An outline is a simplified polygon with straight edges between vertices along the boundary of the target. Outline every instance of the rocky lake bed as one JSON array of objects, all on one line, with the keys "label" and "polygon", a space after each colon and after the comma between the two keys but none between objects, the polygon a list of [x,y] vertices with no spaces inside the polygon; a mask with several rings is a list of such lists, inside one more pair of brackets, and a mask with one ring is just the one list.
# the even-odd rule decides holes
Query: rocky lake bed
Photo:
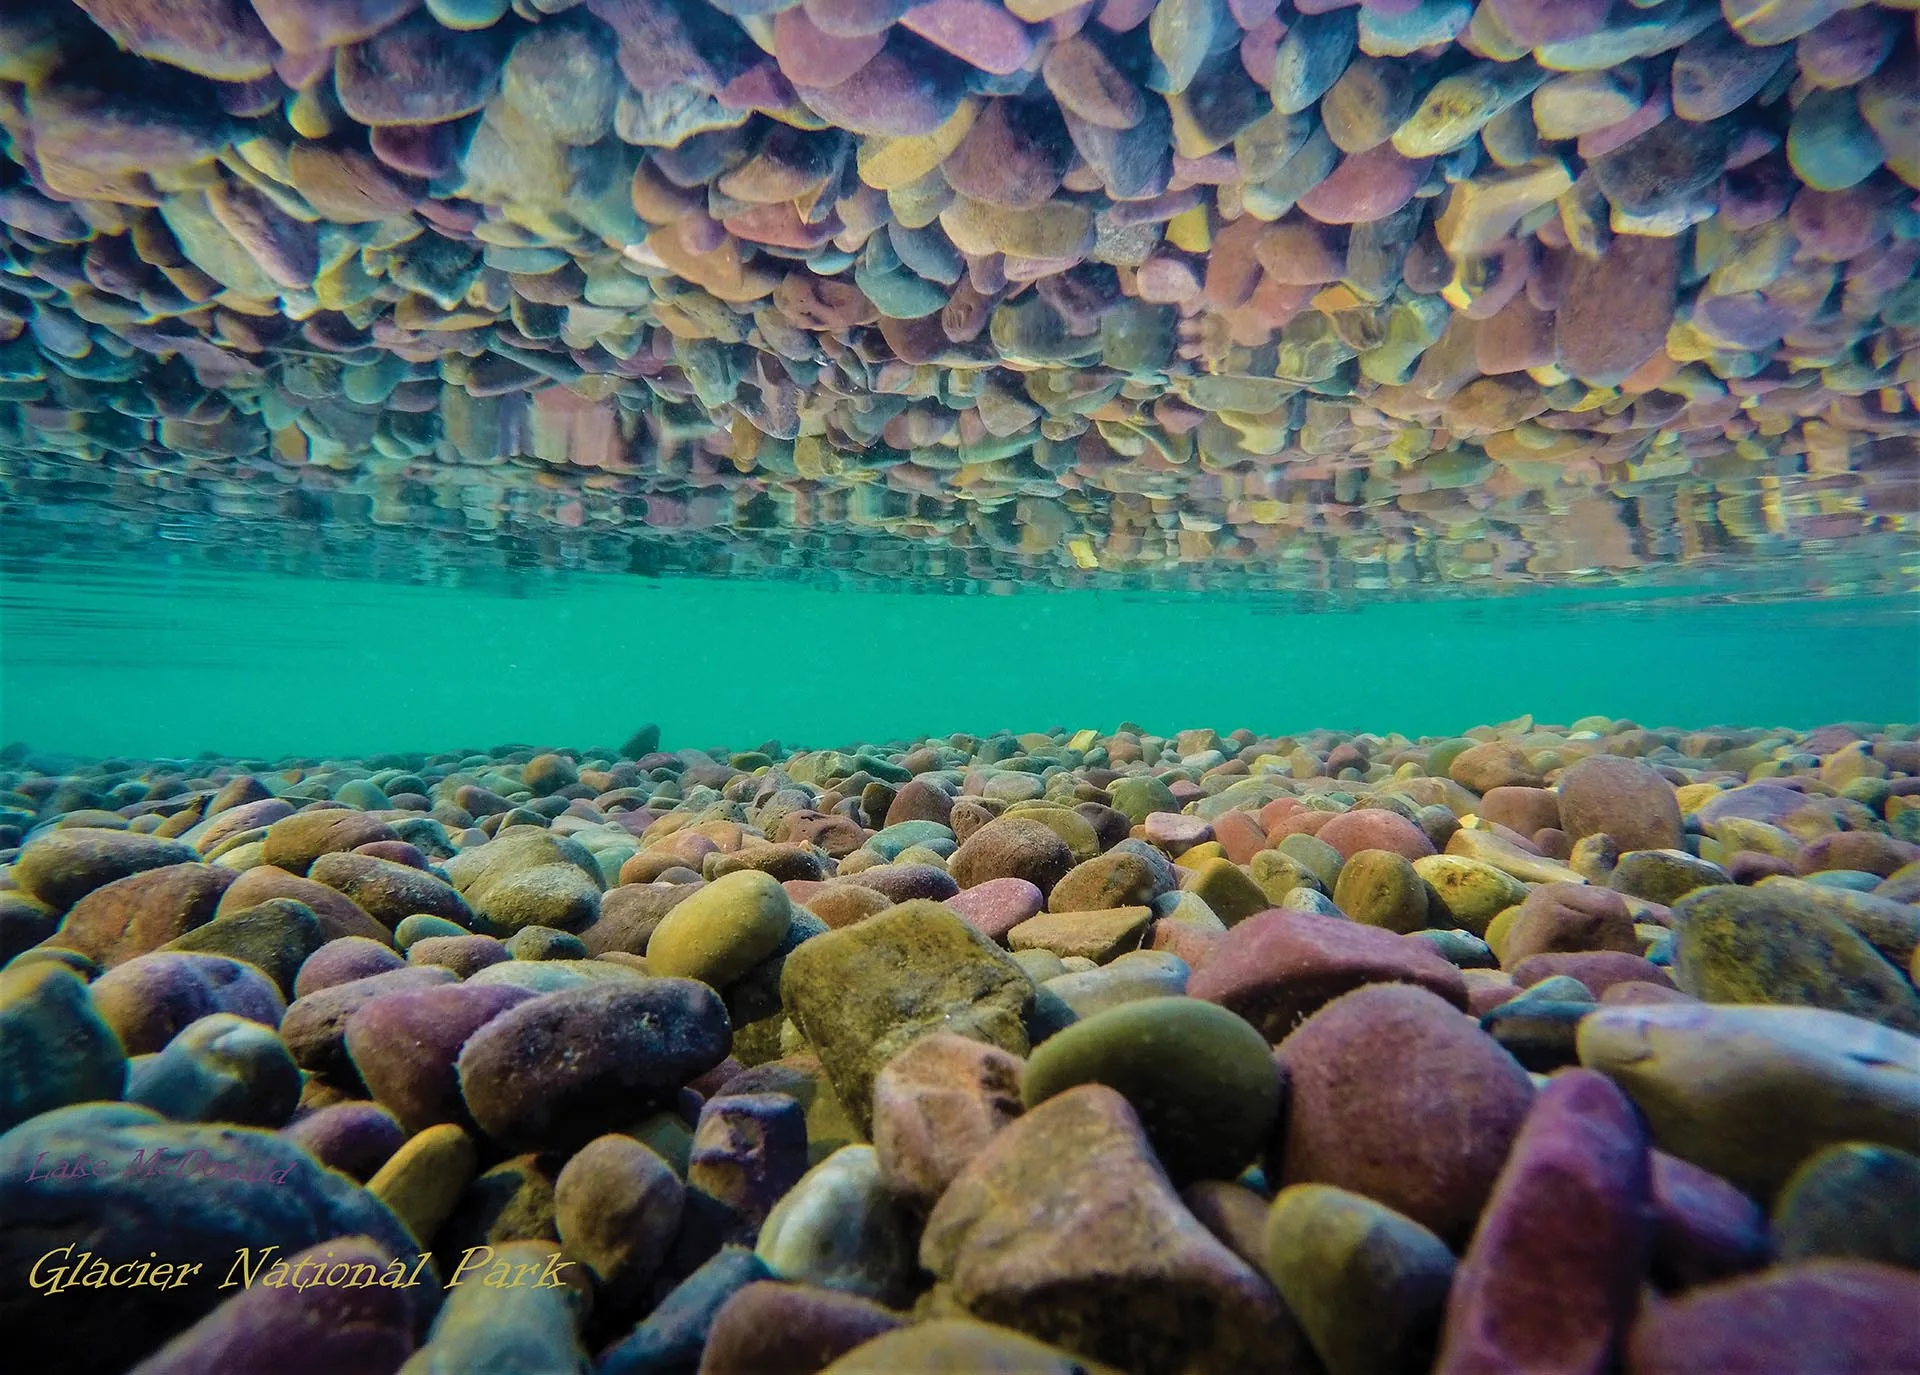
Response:
[{"label": "rocky lake bed", "polygon": [[1847,723],[1802,730],[1656,728],[1598,716],[1562,725],[1515,720],[1454,736],[1085,729],[873,742],[840,749],[665,750],[650,726],[618,748],[488,750],[343,759],[61,759],[10,746],[0,758],[0,1333],[16,1370],[137,1375],[601,1371],[611,1375],[968,1375],[978,1371],[1158,1375],[1920,1370],[1920,727]]}]

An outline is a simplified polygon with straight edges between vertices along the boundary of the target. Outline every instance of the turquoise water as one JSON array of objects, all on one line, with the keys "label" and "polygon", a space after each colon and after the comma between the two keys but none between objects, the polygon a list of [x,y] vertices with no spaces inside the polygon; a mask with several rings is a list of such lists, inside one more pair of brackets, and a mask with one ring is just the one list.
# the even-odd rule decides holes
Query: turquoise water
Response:
[{"label": "turquoise water", "polygon": [[1920,716],[1920,619],[1905,596],[1815,601],[1634,597],[1622,590],[1532,590],[1501,598],[1362,602],[1335,614],[1229,597],[1065,590],[981,596],[822,590],[773,581],[530,576],[520,594],[134,565],[106,569],[60,561],[7,573],[0,602],[0,738],[80,754],[356,755],[384,750],[482,748],[509,741],[586,746],[617,743],[643,721],[658,721],[667,747],[748,748],[768,738],[811,748],[932,733],[1114,726],[1129,718],[1157,731],[1206,724],[1280,732],[1320,727],[1440,735],[1522,714],[1564,723],[1592,713],[1632,717],[1648,725],[1752,724],[1802,728],[1836,720],[1904,721]]}]

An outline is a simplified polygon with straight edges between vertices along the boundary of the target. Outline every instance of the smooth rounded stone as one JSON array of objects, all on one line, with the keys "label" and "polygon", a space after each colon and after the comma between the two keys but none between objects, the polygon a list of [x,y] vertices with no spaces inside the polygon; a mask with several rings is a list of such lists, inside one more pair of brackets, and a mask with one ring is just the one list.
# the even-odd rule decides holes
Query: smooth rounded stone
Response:
[{"label": "smooth rounded stone", "polygon": [[1476,812],[1483,819],[1504,825],[1520,834],[1530,836],[1542,829],[1561,829],[1561,817],[1557,793],[1549,789],[1527,786],[1511,786],[1489,789],[1481,798]]},{"label": "smooth rounded stone", "polygon": [[1813,839],[1802,849],[1795,866],[1801,875],[1812,875],[1831,870],[1851,870],[1865,872],[1879,879],[1889,878],[1902,867],[1920,858],[1920,847],[1872,832],[1841,832]]},{"label": "smooth rounded stone", "polygon": [[[1633,1318],[1652,1235],[1650,1160],[1645,1131],[1630,1099],[1604,1075],[1583,1069],[1554,1076],[1534,1099],[1452,1285],[1436,1371],[1604,1368]],[[1549,1308],[1538,1303],[1540,1277],[1551,1273],[1556,1300]]]},{"label": "smooth rounded stone", "polygon": [[1752,1199],[1719,1176],[1658,1149],[1651,1153],[1651,1182],[1655,1214],[1651,1266],[1653,1279],[1665,1290],[1684,1290],[1762,1268],[1773,1258],[1765,1213]]},{"label": "smooth rounded stone", "polygon": [[1826,1008],[1883,1023],[1907,1032],[1920,1032],[1920,993],[1849,924],[1814,904],[1777,890],[1726,885],[1701,890],[1681,900],[1674,910],[1674,980],[1682,990],[1714,1003],[1781,1003]]},{"label": "smooth rounded stone", "polygon": [[1538,773],[1524,752],[1507,741],[1492,741],[1473,745],[1455,755],[1449,767],[1448,776],[1454,781],[1475,792],[1484,793],[1498,787],[1533,786],[1539,782]]},{"label": "smooth rounded stone", "polygon": [[[935,132],[953,116],[965,95],[965,66],[916,38],[903,38],[897,33],[879,53],[844,80],[829,88],[795,85],[802,104],[829,124],[862,136],[901,138],[923,136]],[[808,15],[820,26],[820,15],[809,6]]]},{"label": "smooth rounded stone", "polygon": [[1212,825],[1202,818],[1171,812],[1156,812],[1149,814],[1142,824],[1145,830],[1145,839],[1173,856],[1177,856],[1185,851],[1215,838]]},{"label": "smooth rounded stone", "polygon": [[1074,856],[1066,841],[1041,821],[1023,816],[1006,816],[993,819],[967,837],[948,861],[948,872],[963,890],[994,879],[1013,877],[1025,879],[1047,895],[1074,865]]},{"label": "smooth rounded stone", "polygon": [[322,1164],[363,1182],[370,1180],[403,1145],[408,1137],[393,1116],[383,1108],[371,1103],[345,1101],[302,1114],[281,1129],[281,1134],[300,1146]]},{"label": "smooth rounded stone", "polygon": [[1366,151],[1387,142],[1396,128],[1411,114],[1419,90],[1405,64],[1385,58],[1361,57],[1354,59],[1320,101],[1319,114],[1326,131],[1337,148],[1348,154]]},{"label": "smooth rounded stone", "polygon": [[407,1375],[447,1375],[466,1370],[500,1371],[505,1375],[534,1375],[538,1372],[584,1372],[592,1367],[576,1330],[585,1301],[565,1270],[555,1267],[559,1253],[548,1240],[514,1240],[462,1258],[469,1271],[454,1285],[424,1344],[403,1368]]},{"label": "smooth rounded stone", "polygon": [[1024,1375],[1118,1375],[1114,1368],[1033,1339],[1002,1326],[964,1318],[932,1318],[871,1339],[821,1369],[820,1375],[955,1375],[964,1371],[1017,1371]]},{"label": "smooth rounded stone", "polygon": [[293,985],[293,998],[302,998],[326,988],[406,967],[404,959],[388,946],[364,937],[343,937],[326,942],[302,963]]},{"label": "smooth rounded stone", "polygon": [[872,1132],[881,1178],[889,1191],[922,1211],[930,1209],[961,1169],[992,1136],[1021,1113],[1021,1061],[1003,1049],[938,1030],[916,1041],[882,1068],[874,1080]]},{"label": "smooth rounded stone", "polygon": [[1093,39],[1083,35],[1076,35],[1055,43],[1044,58],[1041,70],[1045,84],[1064,111],[1093,126],[1119,131],[1131,129],[1143,120],[1147,105],[1137,85]]},{"label": "smooth rounded stone", "polygon": [[1140,999],[1090,1016],[1061,1031],[1033,1051],[1022,1077],[1022,1095],[1029,1109],[1078,1085],[1101,1082],[1121,1093],[1135,1110],[1161,1164],[1177,1185],[1204,1178],[1234,1178],[1251,1161],[1273,1129],[1280,1105],[1279,1082],[1265,1038],[1242,1018],[1212,1003],[1185,996]]},{"label": "smooth rounded stone", "polygon": [[287,1006],[268,976],[252,965],[223,956],[158,952],[133,959],[96,979],[88,991],[97,1014],[116,1035],[130,1056],[158,1052],[186,1025],[216,1012],[229,1012],[273,1028],[281,1026]]},{"label": "smooth rounded stone", "polygon": [[978,883],[945,900],[943,904],[991,940],[1003,943],[1009,930],[1045,910],[1046,898],[1037,886],[1022,877],[1005,877]]},{"label": "smooth rounded stone", "polygon": [[1920,1295],[1920,1282],[1912,1272],[1867,1262],[1825,1260],[1777,1267],[1755,1275],[1697,1289],[1667,1304],[1647,1305],[1634,1325],[1625,1351],[1626,1369],[1636,1375],[1675,1375],[1706,1370],[1896,1370],[1912,1363],[1912,1313]]},{"label": "smooth rounded stone", "polygon": [[875,1147],[849,1144],[811,1168],[775,1206],[762,1227],[754,1252],[774,1277],[860,1295],[884,1303],[898,1303],[905,1295],[914,1270],[912,1228],[899,1202],[886,1188]]},{"label": "smooth rounded stone", "polygon": [[1046,990],[1066,1004],[1080,1018],[1144,998],[1184,995],[1191,970],[1187,962],[1175,953],[1159,950],[1138,950],[1119,955],[1103,967],[1094,970],[1062,973],[1047,981]]},{"label": "smooth rounded stone", "polygon": [[567,1254],[589,1270],[600,1288],[618,1304],[640,1293],[664,1260],[682,1221],[686,1188],[661,1156],[628,1135],[608,1134],[591,1141],[570,1158],[556,1180],[554,1206],[558,1236]]},{"label": "smooth rounded stone", "polygon": [[361,1006],[345,1020],[344,1047],[369,1094],[413,1135],[443,1121],[470,1127],[454,1066],[464,1042],[494,1017],[536,995],[514,987],[453,984],[381,994]]},{"label": "smooth rounded stone", "polygon": [[608,891],[602,899],[598,918],[579,933],[590,954],[596,956],[612,951],[643,955],[654,931],[670,910],[699,891],[699,885],[690,880],[683,884],[650,883],[618,886]]},{"label": "smooth rounded stone", "polygon": [[1413,870],[1431,889],[1456,926],[1477,934],[1484,933],[1493,917],[1510,906],[1523,904],[1529,895],[1528,885],[1485,862],[1451,855],[1437,855],[1414,861]]},{"label": "smooth rounded stone", "polygon": [[[1299,863],[1325,890],[1335,887],[1345,855],[1328,842],[1310,834],[1291,834],[1281,839],[1274,849]],[[1362,848],[1381,848],[1399,852],[1394,843],[1374,847],[1356,846],[1355,852]],[[1382,839],[1392,839],[1391,833]]]},{"label": "smooth rounded stone", "polygon": [[450,881],[479,917],[492,924],[491,929],[508,934],[524,925],[539,925],[572,932],[591,925],[598,913],[604,882],[592,854],[576,841],[536,827],[516,825],[489,842],[456,853],[442,865]]},{"label": "smooth rounded stone", "polygon": [[513,957],[502,942],[490,936],[471,934],[455,935],[428,935],[413,942],[408,949],[408,964],[417,967],[436,967],[448,969],[461,979],[470,978],[490,967],[511,961]]},{"label": "smooth rounded stone", "polygon": [[1677,849],[1632,850],[1622,855],[1608,879],[1608,886],[1631,897],[1640,898],[1670,907],[1689,893],[1705,887],[1732,883],[1730,877],[1720,866]]},{"label": "smooth rounded stone", "polygon": [[1614,951],[1637,955],[1640,946],[1626,902],[1612,891],[1572,883],[1553,883],[1536,886],[1525,897],[1496,947],[1503,967],[1511,970],[1530,957],[1547,953],[1591,951]]},{"label": "smooth rounded stone", "polygon": [[[418,912],[402,919],[393,929],[395,945],[403,952],[411,953],[412,948],[424,941],[439,938],[461,939],[474,934],[471,930],[445,918]],[[492,941],[491,936],[481,938]]]},{"label": "smooth rounded stone", "polygon": [[792,904],[778,880],[762,872],[747,870],[720,877],[671,909],[654,930],[645,950],[651,972],[697,979],[716,987],[726,987],[770,955],[785,941],[793,913]]},{"label": "smooth rounded stone", "polygon": [[1363,1195],[1325,1184],[1295,1184],[1279,1191],[1266,1214],[1263,1239],[1263,1269],[1299,1322],[1329,1375],[1387,1375],[1394,1371],[1428,1368],[1435,1350],[1455,1265],[1453,1254],[1431,1231],[1392,1209]]},{"label": "smooth rounded stone", "polygon": [[1046,949],[1064,958],[1080,957],[1100,965],[1127,951],[1138,950],[1153,919],[1153,910],[1142,905],[1085,912],[1050,912],[1030,918],[1007,931],[1007,942],[1013,950]]},{"label": "smooth rounded stone", "polygon": [[1591,834],[1605,833],[1614,839],[1621,851],[1682,849],[1683,830],[1680,809],[1671,783],[1642,761],[1598,754],[1578,762],[1561,777],[1558,793],[1562,828],[1575,842]]},{"label": "smooth rounded stone", "polygon": [[594,1369],[602,1375],[651,1375],[655,1372],[696,1369],[716,1318],[727,1302],[745,1286],[775,1277],[753,1252],[741,1246],[726,1245],[708,1259],[670,1291],[649,1316],[620,1341],[602,1352]]},{"label": "smooth rounded stone", "polygon": [[1357,16],[1342,8],[1325,14],[1304,15],[1289,27],[1277,50],[1268,87],[1276,110],[1286,115],[1307,110],[1331,89],[1352,60],[1358,41]]},{"label": "smooth rounded stone", "polygon": [[[60,917],[44,904],[17,890],[0,890],[0,965],[55,936],[61,923]],[[71,957],[91,966],[95,963],[90,958],[73,951]]]},{"label": "smooth rounded stone", "polygon": [[1412,863],[1400,855],[1386,850],[1360,850],[1343,865],[1331,897],[1336,908],[1354,922],[1400,934],[1411,933],[1433,925],[1435,901],[1429,887]]},{"label": "smooth rounded stone", "polygon": [[585,960],[592,957],[582,940],[573,934],[539,926],[526,926],[516,932],[503,943],[510,956],[517,960],[539,961],[544,960]]},{"label": "smooth rounded stone", "polygon": [[597,983],[536,997],[492,1018],[466,1039],[456,1062],[461,1094],[474,1121],[487,1135],[507,1145],[549,1146],[585,1139],[638,1117],[650,1102],[670,1098],[681,1085],[725,1059],[731,1032],[724,1005],[710,987],[692,979],[660,977]]},{"label": "smooth rounded stone", "polygon": [[[902,852],[902,862],[876,865],[845,877],[844,883],[874,889],[893,903],[918,899],[944,901],[957,895],[960,888],[943,867],[929,863],[907,861],[905,857],[916,853],[912,848]],[[923,857],[932,852],[921,850]]]},{"label": "smooth rounded stone", "polygon": [[[569,20],[548,21],[518,38],[499,73],[501,96],[528,120],[566,146],[588,146],[602,139],[611,129],[617,99],[622,86],[612,34],[599,24],[574,14]],[[485,70],[478,59],[469,70],[477,75]]]},{"label": "smooth rounded stone", "polygon": [[[1289,1076],[1288,1110],[1274,1140],[1268,1176],[1283,1184],[1328,1183],[1364,1194],[1405,1214],[1451,1243],[1466,1238],[1478,1218],[1534,1095],[1526,1070],[1452,1005],[1422,988],[1394,983],[1359,987],[1322,1007],[1282,1041],[1276,1055]],[[1420,1132],[1406,1131],[1407,1122],[1423,1123]]]},{"label": "smooth rounded stone", "polygon": [[216,915],[247,909],[273,899],[288,899],[305,905],[320,920],[322,933],[330,940],[346,936],[361,936],[386,944],[391,943],[391,931],[337,890],[270,865],[259,864],[239,874],[222,895]]},{"label": "smooth rounded stone", "polygon": [[1188,982],[1187,992],[1193,997],[1217,1003],[1248,1021],[1271,1042],[1278,1042],[1327,1004],[1358,987],[1374,983],[1413,983],[1462,1010],[1467,1006],[1467,991],[1459,971],[1429,947],[1390,932],[1333,917],[1279,909],[1253,918],[1228,931]]},{"label": "smooth rounded stone", "polygon": [[601,984],[632,984],[648,976],[645,970],[612,958],[554,959],[534,962],[513,960],[509,958],[488,964],[464,981],[475,986],[511,986],[542,994]]},{"label": "smooth rounded stone", "polygon": [[1388,218],[1408,203],[1423,183],[1430,165],[1430,159],[1404,157],[1388,143],[1384,142],[1363,151],[1347,154],[1330,173],[1302,195],[1297,203],[1300,210],[1319,222],[1332,225],[1369,223]]},{"label": "smooth rounded stone", "polygon": [[1760,93],[1792,57],[1792,50],[1783,46],[1753,46],[1724,26],[1714,25],[1688,41],[1676,52],[1671,73],[1671,100],[1675,114],[1687,121],[1705,122],[1727,116]]},{"label": "smooth rounded stone", "polygon": [[799,880],[817,881],[827,876],[828,870],[822,853],[807,845],[769,844],[753,843],[733,852],[715,851],[703,857],[699,868],[706,878],[715,879],[740,871],[758,871],[778,881]]},{"label": "smooth rounded stone", "polygon": [[[1249,876],[1276,906],[1288,905],[1279,899],[1285,894],[1301,887],[1319,893],[1322,889],[1321,880],[1297,859],[1278,850],[1265,849],[1254,854],[1248,865]],[[1336,876],[1341,866],[1340,856],[1335,851],[1331,868]]]},{"label": "smooth rounded stone", "polygon": [[1497,960],[1486,942],[1469,931],[1461,929],[1450,930],[1429,929],[1411,934],[1415,938],[1425,942],[1451,964],[1460,969],[1491,969],[1497,966]]},{"label": "smooth rounded stone", "polygon": [[[1086,1084],[1049,1099],[997,1133],[953,1181],[929,1216],[920,1244],[920,1264],[933,1273],[945,1309],[985,1317],[1119,1368],[1219,1372],[1281,1366],[1306,1358],[1305,1343],[1266,1281],[1194,1219],[1171,1189],[1134,1111],[1120,1094],[1101,1084]],[[1137,1297],[1116,1305],[1115,1294]]]},{"label": "smooth rounded stone", "polygon": [[1718,1175],[1758,1198],[1770,1198],[1805,1158],[1825,1145],[1848,1141],[1904,1147],[1911,1143],[1911,1123],[1920,1106],[1920,1039],[1844,1014],[1812,1007],[1695,1005],[1603,1006],[1583,1021],[1578,1035],[1581,1064],[1608,1074],[1635,1099],[1658,1147]]},{"label": "smooth rounded stone", "polygon": [[1864,181],[1885,163],[1886,151],[1874,129],[1865,121],[1853,90],[1817,89],[1809,92],[1794,112],[1785,144],[1789,163],[1801,181],[1815,190],[1833,192],[1845,190]]},{"label": "smooth rounded stone", "polygon": [[1199,861],[1191,870],[1191,877],[1183,879],[1183,888],[1202,901],[1222,921],[1231,926],[1270,908],[1271,904],[1261,887],[1249,877],[1247,871],[1224,857],[1217,856]]},{"label": "smooth rounded stone", "polygon": [[143,835],[134,832],[90,827],[64,827],[42,831],[23,846],[8,870],[15,886],[55,910],[64,912],[96,889],[145,871],[197,862],[202,857],[190,846],[179,841]]},{"label": "smooth rounded stone", "polygon": [[869,1129],[874,1078],[882,1067],[920,1036],[945,1029],[1024,1056],[1029,1044],[1022,1020],[1033,998],[1033,984],[1007,953],[939,903],[909,901],[862,922],[809,940],[788,955],[780,981],[781,1003],[799,1031],[814,1048],[851,1119],[863,1132]]},{"label": "smooth rounded stone", "polygon": [[1506,34],[1524,49],[1552,43],[1572,42],[1599,32],[1605,25],[1611,5],[1604,0],[1490,0],[1490,7]]},{"label": "smooth rounded stone", "polygon": [[1394,132],[1390,143],[1405,158],[1422,158],[1443,155],[1469,141],[1498,114],[1527,97],[1546,80],[1546,71],[1527,62],[1501,63],[1480,62],[1439,80]]},{"label": "smooth rounded stone", "polygon": [[[132,1368],[139,1375],[196,1375],[208,1371],[318,1375],[340,1370],[395,1371],[416,1347],[415,1302],[402,1285],[411,1271],[411,1255],[396,1255],[367,1237],[343,1237],[276,1260],[287,1266],[287,1275],[301,1275],[299,1284],[246,1287]],[[312,1282],[337,1275],[340,1283]]]},{"label": "smooth rounded stone", "polygon": [[224,892],[237,876],[230,870],[199,863],[175,863],[129,875],[94,889],[75,902],[62,921],[52,943],[81,952],[106,969],[139,955],[149,953],[211,919]]},{"label": "smooth rounded stone", "polygon": [[1773,1202],[1770,1225],[1775,1251],[1784,1264],[1824,1258],[1872,1261],[1920,1271],[1920,1156],[1886,1146],[1846,1143],[1820,1149],[1798,1168]]},{"label": "smooth rounded stone", "polygon": [[280,1025],[283,1037],[298,1064],[307,1071],[343,1086],[358,1086],[359,1080],[345,1043],[346,1027],[351,1017],[372,1000],[385,995],[452,984],[456,980],[453,971],[441,967],[411,966],[328,986],[301,996],[289,1005]]},{"label": "smooth rounded stone", "polygon": [[476,920],[466,901],[450,885],[419,869],[360,853],[330,853],[315,858],[308,871],[309,878],[341,892],[363,910],[390,928],[416,913],[438,916],[469,930],[476,929]]},{"label": "smooth rounded stone", "polygon": [[1756,887],[1781,909],[1795,911],[1812,910],[1837,918],[1859,933],[1886,959],[1902,967],[1911,961],[1915,949],[1920,947],[1920,912],[1911,904],[1868,894],[1858,894],[1823,887],[1807,880],[1779,876],[1766,878]]},{"label": "smooth rounded stone", "polygon": [[386,823],[366,813],[344,808],[324,808],[319,810],[298,812],[268,826],[263,856],[265,863],[302,877],[307,877],[311,864],[323,854],[351,851],[359,845],[398,838]]},{"label": "smooth rounded stone", "polygon": [[[1662,350],[1672,320],[1677,261],[1673,239],[1622,235],[1596,260],[1577,255],[1562,292],[1555,325],[1556,357],[1561,367],[1591,385],[1616,385]],[[1605,829],[1600,818],[1617,816],[1629,829],[1628,838],[1616,837],[1625,848],[1660,848],[1678,844],[1677,809],[1661,802],[1640,762],[1595,756],[1577,763],[1560,785],[1565,831],[1576,840],[1589,832],[1577,828],[1590,821],[1593,830]],[[1574,772],[1587,767],[1590,779],[1574,790],[1576,812],[1568,814],[1568,785]],[[1670,794],[1672,786],[1657,780]]]},{"label": "smooth rounded stone", "polygon": [[1639,982],[1670,987],[1672,982],[1663,969],[1643,957],[1617,952],[1542,953],[1516,963],[1509,972],[1516,984],[1525,989],[1554,976],[1571,977],[1584,984],[1595,997],[1600,997],[1617,982]]},{"label": "smooth rounded stone", "polygon": [[1165,782],[1150,776],[1129,776],[1114,780],[1108,790],[1112,806],[1127,816],[1132,825],[1143,825],[1147,816],[1153,813],[1178,811],[1179,803]]},{"label": "smooth rounded stone", "polygon": [[286,1124],[301,1098],[302,1082],[298,1068],[277,1034],[270,1027],[222,1012],[200,1019],[180,1031],[159,1054],[139,1058],[130,1065],[125,1098],[177,1121],[214,1122],[273,1128]]},{"label": "smooth rounded stone", "polygon": [[367,1182],[367,1192],[387,1206],[419,1243],[430,1244],[449,1219],[478,1172],[478,1152],[473,1138],[456,1126],[444,1123],[408,1138]]},{"label": "smooth rounded stone", "polygon": [[768,1371],[816,1370],[883,1334],[903,1328],[902,1315],[861,1296],[811,1285],[758,1280],[735,1292],[716,1313],[701,1358],[701,1369],[712,1375],[757,1375]]},{"label": "smooth rounded stone", "polygon": [[224,913],[168,942],[164,950],[225,956],[252,964],[272,979],[284,998],[292,999],[297,977],[307,960],[327,943],[318,917],[301,902],[276,897],[249,908]]},{"label": "smooth rounded stone", "polygon": [[1577,1063],[1577,1031],[1579,1023],[1594,1007],[1593,993],[1576,980],[1564,977],[1551,982],[1563,985],[1572,996],[1561,996],[1552,988],[1537,994],[1531,989],[1492,1008],[1480,1017],[1481,1028],[1527,1070],[1544,1075]]},{"label": "smooth rounded stone", "polygon": [[1338,852],[1341,857],[1349,860],[1362,851],[1379,850],[1394,853],[1411,862],[1436,853],[1433,843],[1417,825],[1398,813],[1384,808],[1359,808],[1332,816],[1312,838]]},{"label": "smooth rounded stone", "polygon": [[[82,1249],[110,1259],[159,1253],[174,1265],[200,1265],[199,1282],[140,1288],[81,1284],[61,1292],[62,1313],[75,1325],[62,1334],[61,1368],[96,1375],[123,1371],[156,1346],[186,1328],[228,1297],[217,1287],[243,1249],[276,1248],[281,1256],[341,1238],[365,1236],[391,1256],[413,1257],[418,1247],[393,1214],[348,1178],[320,1165],[295,1144],[271,1133],[169,1122],[149,1110],[128,1104],[93,1103],[46,1112],[0,1136],[0,1258],[10,1272],[24,1275],[77,1215],[89,1219],[87,1237],[68,1259],[79,1262]],[[118,1168],[52,1181],[28,1181],[34,1160],[96,1158],[117,1164],[141,1159],[153,1165],[152,1173]],[[47,1296],[22,1287],[0,1314],[11,1331],[40,1309]],[[414,1323],[422,1326],[438,1305],[439,1287],[434,1279],[410,1290]]]},{"label": "smooth rounded stone", "polygon": [[71,970],[54,962],[36,962],[0,970],[0,1133],[42,1112],[71,1104],[120,1097],[127,1078],[128,1058],[110,1024],[97,1013],[84,980]]}]

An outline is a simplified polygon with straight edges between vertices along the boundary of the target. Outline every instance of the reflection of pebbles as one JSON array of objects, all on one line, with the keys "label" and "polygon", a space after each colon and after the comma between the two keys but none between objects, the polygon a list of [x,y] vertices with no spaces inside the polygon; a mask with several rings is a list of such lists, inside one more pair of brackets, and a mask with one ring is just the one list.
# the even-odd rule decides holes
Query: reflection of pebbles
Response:
[{"label": "reflection of pebbles", "polygon": [[[90,1],[0,19],[0,122],[15,160],[0,179],[0,485],[59,544],[55,521],[102,530],[144,509],[170,512],[165,537],[200,538],[210,516],[287,527],[366,526],[445,538],[448,561],[751,573],[805,559],[854,573],[1083,583],[1184,568],[1224,584],[1333,589],[1337,564],[1366,563],[1364,589],[1618,575],[1672,562],[1763,561],[1812,541],[1873,556],[1913,515],[1914,382],[1901,362],[1915,326],[1916,50],[1891,11],[1804,4],[1618,10],[1600,3],[1322,9],[1267,0],[734,4],[601,0],[551,13],[498,0],[171,5]],[[691,553],[641,552],[642,525],[697,541]],[[1783,504],[1773,488],[1806,477],[1818,500]],[[466,543],[518,540],[505,557]]]}]

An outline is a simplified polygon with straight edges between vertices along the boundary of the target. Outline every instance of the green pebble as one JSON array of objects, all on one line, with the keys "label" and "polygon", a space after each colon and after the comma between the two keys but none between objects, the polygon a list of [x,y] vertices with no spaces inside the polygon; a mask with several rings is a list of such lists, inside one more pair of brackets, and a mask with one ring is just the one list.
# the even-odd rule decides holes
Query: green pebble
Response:
[{"label": "green pebble", "polygon": [[1770,1225],[1779,1260],[1789,1263],[1819,1258],[1843,1258],[1875,1261],[1920,1271],[1920,1156],[1888,1146],[1852,1142],[1833,1145],[1815,1153],[1796,1170],[1774,1202]]},{"label": "green pebble", "polygon": [[1279,1110],[1279,1082],[1268,1043],[1248,1022],[1218,1005],[1187,997],[1153,997],[1111,1007],[1058,1032],[1033,1052],[1023,1075],[1023,1099],[1029,1108],[1080,1084],[1102,1083],[1122,1094],[1134,1108],[1165,1169],[1177,1185],[1199,1179],[1236,1177],[1266,1143]]}]

